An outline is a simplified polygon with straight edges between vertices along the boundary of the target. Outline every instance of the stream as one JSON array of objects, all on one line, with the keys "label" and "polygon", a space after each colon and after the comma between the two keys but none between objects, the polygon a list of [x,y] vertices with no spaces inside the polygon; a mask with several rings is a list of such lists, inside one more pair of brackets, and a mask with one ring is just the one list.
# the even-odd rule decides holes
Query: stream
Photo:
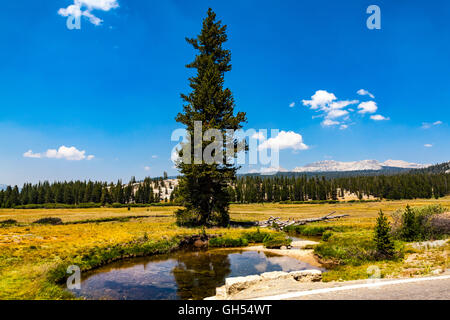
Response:
[{"label": "stream", "polygon": [[225,284],[225,278],[261,274],[265,272],[280,271],[286,272],[309,269],[321,269],[310,265],[294,258],[255,251],[244,251],[237,249],[215,249],[202,251],[180,251],[168,254],[124,260],[106,265],[91,272],[82,274],[81,290],[71,290],[76,296],[88,299],[129,300],[186,300],[191,299],[198,300],[215,295],[215,289]]}]

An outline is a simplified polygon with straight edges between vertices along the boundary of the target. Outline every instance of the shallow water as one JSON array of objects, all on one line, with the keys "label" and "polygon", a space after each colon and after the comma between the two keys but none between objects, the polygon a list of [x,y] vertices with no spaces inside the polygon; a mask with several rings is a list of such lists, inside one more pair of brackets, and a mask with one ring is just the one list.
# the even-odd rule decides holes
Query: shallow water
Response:
[{"label": "shallow water", "polygon": [[319,269],[299,260],[289,257],[254,251],[222,250],[211,250],[207,251],[187,252],[177,252],[172,254],[126,260],[110,264],[82,276],[81,290],[72,290],[75,295],[91,299],[138,300],[182,300],[193,299],[197,300],[215,295],[215,289],[225,283],[225,278],[258,274],[275,271],[294,271],[308,269]]}]

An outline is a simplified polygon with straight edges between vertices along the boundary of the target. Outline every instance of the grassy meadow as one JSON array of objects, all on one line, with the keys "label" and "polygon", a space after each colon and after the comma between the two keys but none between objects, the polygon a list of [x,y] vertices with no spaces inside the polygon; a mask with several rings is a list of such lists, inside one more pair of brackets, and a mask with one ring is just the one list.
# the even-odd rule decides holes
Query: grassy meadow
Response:
[{"label": "grassy meadow", "polygon": [[[73,264],[79,265],[84,270],[91,269],[115,259],[168,252],[174,248],[182,236],[198,234],[203,230],[176,227],[173,214],[177,207],[150,207],[139,208],[61,209],[36,209],[28,210],[0,209],[0,295],[0,299],[65,299],[73,298],[56,283],[64,277],[67,266]],[[381,208],[388,215],[399,209],[404,209],[407,204],[414,207],[438,203],[450,209],[450,197],[434,200],[388,201],[379,202],[326,204],[265,204],[231,205],[231,220],[246,221],[264,220],[272,216],[284,219],[317,217],[333,212],[337,214],[350,214],[348,218],[327,223],[316,223],[310,228],[338,230],[334,237],[334,243],[366,241],[372,237],[376,218]],[[367,266],[376,265],[381,269],[382,277],[409,276],[427,274],[438,268],[444,269],[449,266],[447,255],[450,248],[448,244],[444,247],[422,251],[406,247],[404,259],[393,261],[361,261],[357,263],[339,264],[331,265],[329,272],[325,274],[324,280],[346,280],[368,277]],[[232,228],[207,229],[207,233],[237,238],[250,229]],[[63,225],[44,225],[32,224],[37,220],[50,217],[61,218]],[[17,221],[16,225],[1,224],[1,222],[10,219]],[[314,235],[321,235],[321,231]]]}]

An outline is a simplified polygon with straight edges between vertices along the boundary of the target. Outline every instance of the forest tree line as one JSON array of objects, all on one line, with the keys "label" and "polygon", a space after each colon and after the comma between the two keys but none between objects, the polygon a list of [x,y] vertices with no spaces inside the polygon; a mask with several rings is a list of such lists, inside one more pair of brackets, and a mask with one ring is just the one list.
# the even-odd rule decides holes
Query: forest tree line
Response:
[{"label": "forest tree line", "polygon": [[231,202],[244,203],[278,202],[285,201],[337,200],[344,197],[346,191],[355,194],[360,199],[370,196],[381,199],[393,199],[391,200],[440,197],[450,194],[450,174],[407,173],[409,174],[349,177],[330,179],[323,177],[300,177],[278,176],[271,177],[251,176],[240,177],[234,184],[228,187]]},{"label": "forest tree line", "polygon": [[[450,174],[446,173],[435,174],[423,173],[407,173],[395,175],[365,176],[328,179],[324,177],[253,176],[246,176],[238,177],[228,188],[231,203],[253,203],[291,201],[337,200],[343,197],[345,192],[354,193],[360,200],[370,195],[376,198],[393,200],[423,198],[439,198],[450,194]],[[20,190],[17,186],[8,188],[0,192],[0,208],[10,208],[23,205],[56,203],[60,204],[75,205],[85,203],[94,203],[104,205],[117,203],[122,204],[149,204],[161,202],[166,194],[170,202],[178,202],[177,188],[170,184],[166,185],[163,178],[147,178],[138,183],[133,177],[128,184],[123,184],[120,180],[116,183],[84,181],[26,184]]]},{"label": "forest tree line", "polygon": [[33,185],[28,183],[24,184],[22,188],[8,186],[5,190],[0,191],[0,207],[5,208],[9,208],[34,204],[48,204],[55,203],[59,204],[76,205],[90,203],[105,205],[110,204],[129,204],[133,203],[142,204],[146,204],[159,203],[165,196],[169,194],[169,190],[174,188],[170,182],[167,186],[162,178],[146,178],[141,182],[137,182],[133,176],[128,184],[123,184],[121,180],[116,183],[85,181],[60,182],[50,183],[47,181]]}]

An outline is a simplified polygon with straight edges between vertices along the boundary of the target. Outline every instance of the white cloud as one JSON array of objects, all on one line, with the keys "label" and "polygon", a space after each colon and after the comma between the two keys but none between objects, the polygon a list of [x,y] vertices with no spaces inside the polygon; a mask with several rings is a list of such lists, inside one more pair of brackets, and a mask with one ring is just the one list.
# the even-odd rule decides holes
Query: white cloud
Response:
[{"label": "white cloud", "polygon": [[145,166],[144,169],[146,171],[150,171],[151,168],[149,166]]},{"label": "white cloud", "polygon": [[280,150],[286,149],[301,150],[305,150],[309,148],[306,144],[303,143],[303,136],[292,131],[287,132],[285,131],[280,131],[278,135],[265,141],[259,145],[258,149],[261,150],[270,149],[274,149],[278,148]]},{"label": "white cloud", "polygon": [[83,16],[84,16],[89,19],[89,21],[93,24],[97,26],[100,25],[103,21],[103,20],[97,17],[88,11],[87,10],[83,12]]},{"label": "white cloud", "polygon": [[335,109],[328,112],[328,113],[326,117],[329,119],[335,119],[349,114],[349,112],[345,110],[339,109]]},{"label": "white cloud", "polygon": [[[311,98],[311,100],[303,100],[303,105],[317,112],[317,115],[313,116],[313,119],[318,118],[323,118],[321,125],[325,127],[338,126],[343,131],[353,124],[351,117],[351,113],[355,113],[356,108],[350,106],[357,105],[357,113],[362,115],[367,114],[375,114],[379,108],[375,101],[367,101],[361,102],[358,100],[338,100],[335,94],[328,92],[325,90],[318,90]],[[371,119],[376,121],[387,120],[391,120],[387,117],[378,114],[371,116]],[[367,95],[374,99],[374,95],[365,89],[361,89],[356,92],[360,95]]]},{"label": "white cloud", "polygon": [[[61,8],[58,10],[58,14],[65,17],[71,16],[78,17],[83,16],[87,18],[91,23],[98,26],[104,21],[97,17],[91,12],[94,10],[108,11],[119,7],[118,0],[74,0],[74,3],[66,8]],[[87,8],[83,11],[82,8]]]},{"label": "white cloud", "polygon": [[294,108],[296,104],[297,103],[293,102],[289,104],[289,107],[293,108],[293,106]]},{"label": "white cloud", "polygon": [[306,106],[310,106],[312,110],[313,109],[324,108],[328,106],[329,104],[335,100],[337,100],[336,96],[332,93],[330,93],[325,90],[319,90],[310,98],[313,100],[303,100],[303,104]]},{"label": "white cloud", "polygon": [[345,108],[351,105],[359,103],[359,100],[338,100],[336,96],[332,93],[330,93],[325,90],[318,90],[311,98],[311,100],[303,100],[303,104],[310,107],[310,109],[315,110],[321,113],[320,115],[312,117],[314,118],[321,117],[325,119],[321,122],[323,126],[332,126],[341,124],[341,122],[336,120],[337,118],[346,117],[342,121],[350,121],[349,113],[350,109],[346,110]]},{"label": "white cloud", "polygon": [[154,159],[157,159],[159,157],[156,155],[152,155],[153,160]]},{"label": "white cloud", "polygon": [[367,95],[371,98],[373,99],[376,97],[368,91],[364,89],[361,89],[357,91],[357,94],[362,96]]},{"label": "white cloud", "polygon": [[64,159],[73,161],[77,161],[82,160],[86,158],[85,151],[81,151],[76,148],[72,146],[72,147],[61,146],[58,150],[54,149],[51,149],[47,150],[46,155],[47,158]]},{"label": "white cloud", "polygon": [[81,151],[74,147],[61,146],[58,150],[54,149],[49,149],[44,153],[33,153],[31,149],[22,155],[27,158],[46,158],[59,159],[63,159],[71,161],[90,160],[94,159],[94,155],[85,155],[85,150]]},{"label": "white cloud", "polygon": [[28,158],[40,158],[42,157],[40,153],[33,153],[32,150],[30,150],[26,152],[22,155],[25,157]]},{"label": "white cloud", "polygon": [[424,147],[429,148],[433,147],[433,145],[431,144],[425,144]]},{"label": "white cloud", "polygon": [[344,100],[342,101],[337,101],[330,104],[330,108],[333,109],[341,109],[346,107],[350,105],[356,104],[360,101],[356,100]]},{"label": "white cloud", "polygon": [[377,114],[378,115],[372,115],[370,118],[375,121],[391,120],[389,119],[391,118],[387,118],[381,115]]},{"label": "white cloud", "polygon": [[75,0],[75,4],[79,4],[82,6],[86,6],[90,9],[96,9],[105,11],[109,11],[110,9],[114,9],[119,7],[118,1],[116,0]]},{"label": "white cloud", "polygon": [[361,114],[370,113],[375,113],[378,109],[377,103],[373,101],[369,101],[367,102],[363,102],[358,105],[358,109],[361,109],[357,112]]},{"label": "white cloud", "polygon": [[325,119],[322,123],[323,126],[330,126],[339,125],[340,123],[340,122],[328,119]]},{"label": "white cloud", "polygon": [[428,129],[432,127],[433,126],[437,126],[443,124],[443,122],[441,121],[436,121],[432,123],[428,123],[426,122],[422,123],[422,128],[424,129]]},{"label": "white cloud", "polygon": [[258,132],[254,134],[253,134],[251,138],[259,141],[264,141],[266,139],[263,133],[262,132]]},{"label": "white cloud", "polygon": [[65,17],[70,16],[78,17],[82,15],[82,12],[80,6],[73,4],[74,5],[70,5],[66,8],[61,8],[58,10],[58,14]]},{"label": "white cloud", "polygon": [[179,156],[179,150],[181,150],[181,149],[180,145],[175,146],[172,150],[171,155],[171,161],[175,164],[179,161],[180,157]]}]

